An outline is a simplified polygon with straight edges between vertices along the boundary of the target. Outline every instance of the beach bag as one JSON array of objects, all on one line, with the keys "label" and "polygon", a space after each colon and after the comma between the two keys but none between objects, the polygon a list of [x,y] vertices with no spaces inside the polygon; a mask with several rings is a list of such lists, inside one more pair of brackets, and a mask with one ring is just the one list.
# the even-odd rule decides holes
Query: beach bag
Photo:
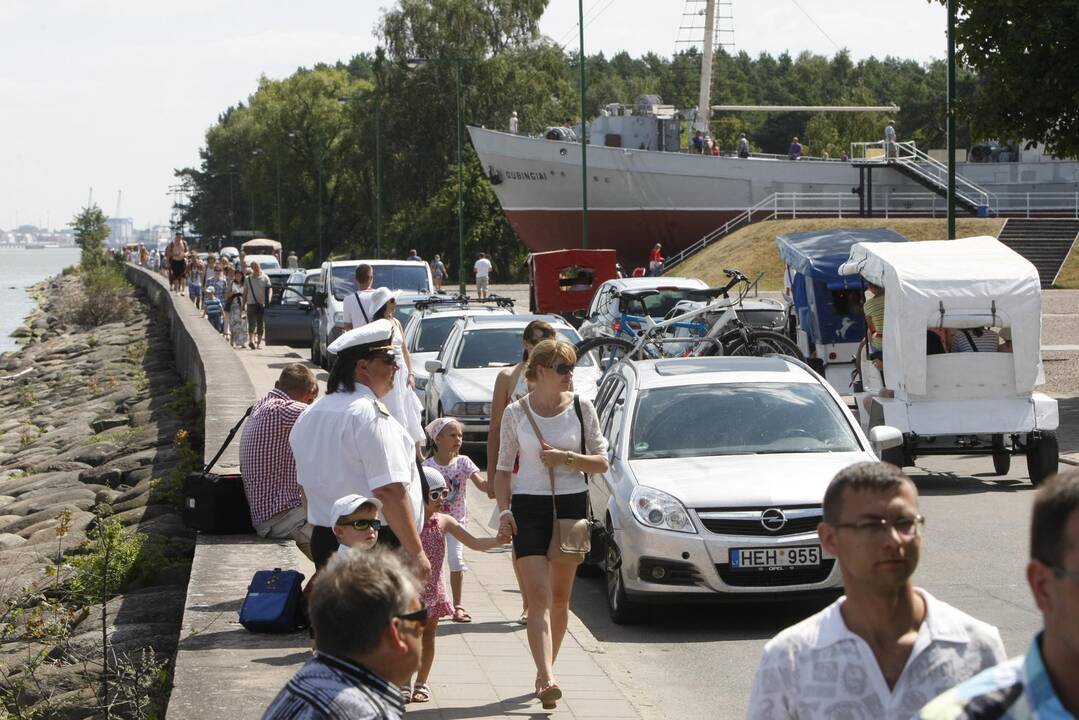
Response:
[{"label": "beach bag", "polygon": [[254,532],[251,521],[250,510],[244,489],[241,475],[237,473],[219,474],[211,472],[213,467],[253,409],[253,405],[248,407],[242,418],[230,431],[217,453],[201,471],[189,473],[184,481],[182,518],[186,527],[203,532],[221,534],[250,533]]},{"label": "beach bag", "polygon": [[292,632],[305,625],[303,606],[302,584],[305,576],[297,571],[275,568],[271,570],[261,570],[256,572],[252,579],[239,613],[239,619],[242,626],[250,632],[275,633],[285,633]]},{"label": "beach bag", "polygon": [[[547,467],[551,485],[552,503],[552,536],[547,552],[548,561],[576,564],[580,564],[591,551],[592,523],[590,517],[578,519],[560,519],[557,515],[557,497],[555,493],[555,468]],[[545,442],[526,401],[520,404],[542,446]],[[575,395],[574,400],[575,408],[579,414],[579,400]],[[584,430],[582,422],[582,448]]]}]

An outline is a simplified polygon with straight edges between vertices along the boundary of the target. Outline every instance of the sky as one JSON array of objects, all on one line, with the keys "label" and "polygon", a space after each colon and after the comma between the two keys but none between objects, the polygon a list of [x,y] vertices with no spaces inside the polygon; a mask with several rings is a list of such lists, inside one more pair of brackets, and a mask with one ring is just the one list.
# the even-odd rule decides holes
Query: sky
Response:
[{"label": "sky", "polygon": [[[0,0],[0,228],[13,229],[17,223],[61,228],[93,197],[107,215],[117,216],[134,218],[135,228],[168,222],[174,168],[197,164],[204,133],[227,106],[246,99],[256,88],[260,75],[282,79],[299,67],[344,59],[376,47],[375,27],[387,0]],[[937,2],[915,0],[730,0],[736,51],[777,53],[809,51],[830,56],[840,47],[848,49],[854,59],[890,55],[924,61],[945,56],[945,12]],[[672,55],[683,20],[684,0],[584,0],[586,52]],[[577,1],[551,0],[539,26],[546,36],[573,49],[577,48]]]}]

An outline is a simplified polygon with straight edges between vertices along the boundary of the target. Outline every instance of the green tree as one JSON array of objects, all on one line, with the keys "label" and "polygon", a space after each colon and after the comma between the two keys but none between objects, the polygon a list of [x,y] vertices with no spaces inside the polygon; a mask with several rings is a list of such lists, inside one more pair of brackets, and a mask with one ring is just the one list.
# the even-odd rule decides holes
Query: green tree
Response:
[{"label": "green tree", "polygon": [[105,250],[105,242],[111,232],[107,224],[107,218],[95,203],[94,205],[82,209],[68,225],[73,229],[76,243],[81,247],[81,267],[85,270],[91,270],[104,265],[106,261]]}]

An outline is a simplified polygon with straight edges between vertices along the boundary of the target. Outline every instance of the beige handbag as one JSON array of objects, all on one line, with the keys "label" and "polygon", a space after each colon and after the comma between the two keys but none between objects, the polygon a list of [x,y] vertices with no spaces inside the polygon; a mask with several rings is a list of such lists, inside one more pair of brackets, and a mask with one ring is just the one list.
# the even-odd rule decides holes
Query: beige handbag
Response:
[{"label": "beige handbag", "polygon": [[[591,523],[588,518],[574,519],[559,519],[557,515],[554,468],[548,466],[547,468],[551,484],[552,502],[552,536],[547,552],[548,561],[581,564],[591,549]],[[541,446],[546,444],[528,405],[527,398],[520,403]]]}]

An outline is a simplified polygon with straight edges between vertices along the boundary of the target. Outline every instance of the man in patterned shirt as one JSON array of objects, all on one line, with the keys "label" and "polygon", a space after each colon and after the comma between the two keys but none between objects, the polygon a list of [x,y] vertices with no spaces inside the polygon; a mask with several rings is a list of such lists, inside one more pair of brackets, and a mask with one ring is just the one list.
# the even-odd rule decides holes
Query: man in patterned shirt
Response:
[{"label": "man in patterned shirt", "polygon": [[285,367],[272,390],[256,404],[243,430],[240,445],[240,463],[241,473],[255,531],[262,538],[293,538],[302,552],[310,558],[310,543],[312,526],[308,524],[297,477],[295,459],[289,443],[289,435],[297,419],[318,394],[318,385],[312,372],[303,363],[294,363]]},{"label": "man in patterned shirt", "polygon": [[817,528],[824,554],[838,558],[846,595],[822,611],[781,632],[765,646],[752,691],[748,715],[751,720],[835,720],[841,718],[873,718],[877,720],[908,720],[928,699],[1006,658],[999,631],[914,587],[911,579],[920,558],[922,520],[915,485],[899,468],[887,463],[856,463],[838,473],[824,493],[823,520]]},{"label": "man in patterned shirt", "polygon": [[263,720],[397,720],[405,713],[400,687],[407,683],[418,666],[427,611],[420,601],[420,583],[399,554],[386,548],[376,547],[370,550],[331,558],[325,569],[316,575],[310,601],[310,617],[315,639],[315,654],[282,689],[263,715]]},{"label": "man in patterned shirt", "polygon": [[1044,630],[1035,636],[1025,656],[1019,656],[987,670],[941,695],[921,710],[920,720],[971,720],[975,718],[992,718],[1002,720],[1063,720],[1079,717],[1079,470],[1051,478],[1038,492],[1033,505],[1031,532],[1031,555],[1026,574],[1035,601],[1044,618]]}]

